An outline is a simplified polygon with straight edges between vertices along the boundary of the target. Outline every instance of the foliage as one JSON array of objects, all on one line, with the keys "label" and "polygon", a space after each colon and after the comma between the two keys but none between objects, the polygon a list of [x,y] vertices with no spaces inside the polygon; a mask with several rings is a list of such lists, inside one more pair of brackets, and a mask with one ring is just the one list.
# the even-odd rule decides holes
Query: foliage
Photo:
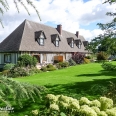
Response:
[{"label": "foliage", "polygon": [[[28,99],[33,100],[31,101],[35,102],[35,96],[41,97],[40,96],[40,92],[42,89],[43,88],[35,85],[31,85],[27,83],[22,83],[15,81],[11,79],[9,79],[5,77],[0,77],[0,84],[1,82],[0,87],[0,100],[5,104],[9,106],[10,105],[12,105],[11,101],[10,103],[12,97],[13,101],[15,101],[15,103],[17,103],[21,108],[22,106],[22,101]],[[10,97],[10,101],[9,100],[9,96]]]},{"label": "foliage", "polygon": [[[88,50],[93,52],[94,53],[100,52],[103,51],[108,53],[112,55],[116,54],[116,45],[115,47],[116,39],[115,33],[116,27],[116,12],[107,12],[106,15],[114,17],[112,18],[114,19],[110,22],[106,24],[99,23],[97,24],[102,31],[103,29],[104,33],[95,38],[88,44],[87,48]],[[116,0],[107,0],[103,3],[110,3],[110,5],[115,4],[116,2]]]},{"label": "foliage", "polygon": [[106,63],[108,62],[102,64],[102,68],[107,71],[116,71],[116,65],[114,65],[110,63]]},{"label": "foliage", "polygon": [[56,66],[58,69],[65,68],[69,66],[69,63],[67,62],[60,62],[56,64]]},{"label": "foliage", "polygon": [[90,63],[90,60],[86,58],[84,58],[84,63],[86,64]]},{"label": "foliage", "polygon": [[47,67],[43,66],[42,68],[41,66],[41,70],[44,72],[48,71],[47,70]]},{"label": "foliage", "polygon": [[[28,12],[27,6],[23,3],[26,1],[29,6],[33,7],[33,8],[36,12],[41,22],[41,19],[38,11],[32,1],[31,0],[20,1],[22,0],[14,0],[14,3],[19,14],[19,10],[18,3],[19,3],[23,6],[29,15],[30,15],[29,10]],[[10,8],[8,3],[7,0],[0,0],[0,3],[2,7],[0,9],[0,13],[3,15],[6,11],[10,10],[8,9]],[[1,19],[0,18],[0,22],[3,27],[3,25]]]},{"label": "foliage", "polygon": [[68,62],[69,62],[69,66],[75,66],[76,64],[76,63],[71,57]]},{"label": "foliage", "polygon": [[34,74],[39,73],[42,71],[40,70],[35,67],[30,67],[32,68],[28,67],[18,67],[17,66],[13,67],[9,72],[8,70],[7,77],[14,77],[12,78],[20,77],[29,76]]},{"label": "foliage", "polygon": [[99,52],[97,55],[97,59],[98,61],[103,60],[107,60],[107,54],[104,52]]},{"label": "foliage", "polygon": [[45,67],[47,67],[47,71],[51,71],[56,70],[55,66],[51,64],[49,64]]},{"label": "foliage", "polygon": [[85,58],[90,59],[91,59],[91,56],[85,56]]},{"label": "foliage", "polygon": [[31,66],[29,67],[33,66],[36,66],[37,62],[37,59],[33,56],[27,55],[29,54],[23,54],[25,55],[21,55],[18,59],[18,61],[17,65],[20,66],[25,66],[23,67]]},{"label": "foliage", "polygon": [[99,95],[103,96],[107,94],[109,91],[107,87],[101,84],[95,84],[91,86],[89,91],[91,92],[91,95],[97,95],[99,92]]},{"label": "foliage", "polygon": [[75,53],[72,55],[72,59],[78,64],[82,64],[84,60],[85,54],[79,53]]},{"label": "foliage", "polygon": [[[89,99],[85,97],[81,97],[81,99],[80,100],[74,99],[74,98],[62,95],[47,94],[46,99],[46,104],[47,110],[43,111],[44,113],[47,112],[47,116],[49,114],[50,116],[58,115],[60,116],[61,114],[61,113],[65,116],[116,116],[116,113],[113,112],[116,112],[116,107],[114,107],[113,102],[113,100],[109,98],[103,97],[101,97],[97,100],[90,101]],[[43,115],[43,113],[39,114],[42,115]],[[54,115],[53,114],[54,111]],[[102,115],[103,114],[105,115]]]},{"label": "foliage", "polygon": [[5,70],[9,70],[13,68],[15,64],[9,63],[8,63],[4,65],[3,69]]}]

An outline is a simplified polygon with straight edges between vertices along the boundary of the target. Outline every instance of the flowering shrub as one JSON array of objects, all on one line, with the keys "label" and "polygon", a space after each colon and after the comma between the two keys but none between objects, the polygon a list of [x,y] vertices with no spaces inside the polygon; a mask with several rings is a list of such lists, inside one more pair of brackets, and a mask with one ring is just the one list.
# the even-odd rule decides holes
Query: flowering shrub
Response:
[{"label": "flowering shrub", "polygon": [[[62,95],[58,95],[48,94],[46,97],[47,102],[45,103],[49,104],[47,111],[48,113],[49,111],[50,116],[58,115],[59,116],[62,114],[64,115],[62,116],[116,116],[116,107],[114,107],[113,102],[113,100],[109,98],[104,97],[100,97],[99,100],[95,100],[91,101],[85,97],[80,98],[80,100],[74,99],[74,98]],[[54,115],[51,114],[55,113],[54,114]]]}]

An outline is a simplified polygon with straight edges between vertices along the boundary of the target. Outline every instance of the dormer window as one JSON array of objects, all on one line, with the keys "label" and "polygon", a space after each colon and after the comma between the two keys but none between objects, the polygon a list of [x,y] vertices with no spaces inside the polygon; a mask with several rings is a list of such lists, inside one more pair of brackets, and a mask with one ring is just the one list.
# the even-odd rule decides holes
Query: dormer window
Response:
[{"label": "dormer window", "polygon": [[72,40],[70,45],[72,49],[73,47],[74,49],[74,40]]},{"label": "dormer window", "polygon": [[37,31],[39,32],[35,32],[35,38],[39,45],[44,46],[44,40],[46,39],[45,35],[43,31]]},{"label": "dormer window", "polygon": [[88,45],[88,41],[83,41],[84,48],[85,47]]},{"label": "dormer window", "polygon": [[59,41],[61,41],[59,35],[57,34],[53,34],[55,35],[51,35],[51,40],[53,44],[57,47],[59,47]]},{"label": "dormer window", "polygon": [[80,39],[76,40],[75,39],[75,43],[78,48],[81,49],[81,47],[82,43]]},{"label": "dormer window", "polygon": [[70,37],[72,38],[67,38],[67,41],[71,48],[74,48],[74,38]]}]

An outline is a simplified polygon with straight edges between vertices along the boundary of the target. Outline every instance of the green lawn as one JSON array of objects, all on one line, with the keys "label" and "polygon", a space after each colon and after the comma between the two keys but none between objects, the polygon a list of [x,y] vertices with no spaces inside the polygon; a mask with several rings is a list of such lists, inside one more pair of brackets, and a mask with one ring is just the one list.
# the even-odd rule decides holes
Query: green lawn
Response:
[{"label": "green lawn", "polygon": [[[19,78],[17,78],[13,79],[22,82],[27,82],[33,84],[44,86],[46,86],[48,88],[49,92],[57,94],[76,94],[83,91],[87,91],[95,84],[99,84],[104,85],[108,84],[109,81],[114,81],[116,80],[115,78],[116,72],[108,72],[103,70],[101,66],[101,63],[89,63],[91,64],[86,64],[80,65],[69,67],[65,69],[55,70],[57,71],[45,72],[41,73],[31,76]],[[116,64],[116,62],[113,62],[113,64]]]},{"label": "green lawn", "polygon": [[[107,87],[109,83],[109,81],[116,83],[116,72],[112,72],[104,71],[101,66],[101,63],[92,63],[88,64],[84,64],[70,67],[63,69],[58,70],[49,72],[45,72],[37,74],[31,76],[18,78],[15,78],[13,79],[22,82],[27,82],[31,84],[35,84],[37,85],[44,86],[48,89],[45,90],[47,90],[45,94],[50,93],[57,94],[61,94],[73,97],[78,99],[79,98],[83,96],[85,96],[89,98],[90,99],[97,98],[102,95],[102,94],[105,90],[105,88],[104,87]],[[43,102],[39,102],[41,101],[39,99],[36,103],[32,103],[30,100],[23,104],[25,104],[24,108],[20,109],[20,107],[18,110],[16,105],[15,109],[15,113],[12,113],[11,116],[15,116],[16,114],[19,116],[24,116],[24,114],[28,114],[32,109],[39,109],[37,108],[43,106]],[[94,88],[94,90],[90,89],[95,86],[93,85],[99,85]],[[112,62],[112,63],[116,65],[116,62]],[[103,87],[101,86],[105,86]]]}]

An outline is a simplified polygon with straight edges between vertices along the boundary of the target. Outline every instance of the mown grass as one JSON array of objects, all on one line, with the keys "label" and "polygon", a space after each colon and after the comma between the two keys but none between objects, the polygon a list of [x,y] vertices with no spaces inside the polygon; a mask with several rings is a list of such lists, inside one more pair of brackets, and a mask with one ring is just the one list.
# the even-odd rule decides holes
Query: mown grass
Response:
[{"label": "mown grass", "polygon": [[[30,76],[26,77],[16,78],[13,79],[22,82],[27,82],[31,84],[35,84],[40,86],[44,86],[48,89],[47,90],[45,94],[50,93],[57,94],[61,94],[74,97],[77,98],[84,96],[88,97],[90,99],[97,98],[102,95],[103,89],[99,88],[98,89],[95,94],[94,90],[91,90],[92,86],[97,85],[108,87],[109,81],[116,83],[116,72],[114,72],[104,71],[101,66],[101,63],[91,63],[89,64],[85,64],[69,67],[65,69],[62,69],[54,71],[49,72],[45,72]],[[15,109],[15,113],[14,114],[18,114],[18,116],[22,116],[28,112],[34,109],[38,109],[36,108],[43,104],[38,100],[37,102],[33,104],[31,101],[27,101],[27,103],[24,103],[29,105],[25,105],[23,109]],[[116,62],[112,62],[112,63],[116,65]],[[13,113],[11,114],[13,115]]]}]

